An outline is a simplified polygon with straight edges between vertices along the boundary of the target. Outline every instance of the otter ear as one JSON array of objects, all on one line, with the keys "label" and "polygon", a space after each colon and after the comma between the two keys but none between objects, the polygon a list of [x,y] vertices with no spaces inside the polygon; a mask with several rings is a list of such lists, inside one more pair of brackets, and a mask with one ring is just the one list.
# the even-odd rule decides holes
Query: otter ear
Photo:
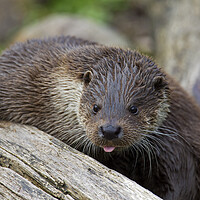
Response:
[{"label": "otter ear", "polygon": [[165,79],[165,77],[161,76],[157,76],[159,77],[155,77],[153,80],[153,86],[155,90],[159,90],[165,88],[168,84]]},{"label": "otter ear", "polygon": [[83,76],[83,81],[86,87],[87,85],[88,87],[88,85],[90,82],[92,78],[92,72],[90,71],[86,71]]}]

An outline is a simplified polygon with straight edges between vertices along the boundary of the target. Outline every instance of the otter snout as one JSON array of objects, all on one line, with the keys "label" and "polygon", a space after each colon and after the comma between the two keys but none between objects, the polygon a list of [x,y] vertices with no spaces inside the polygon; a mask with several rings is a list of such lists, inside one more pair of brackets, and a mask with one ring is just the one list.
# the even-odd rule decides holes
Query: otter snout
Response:
[{"label": "otter snout", "polygon": [[98,133],[98,135],[102,138],[109,140],[117,139],[122,137],[122,128],[119,126],[115,126],[108,124],[110,125],[106,125],[100,126]]}]

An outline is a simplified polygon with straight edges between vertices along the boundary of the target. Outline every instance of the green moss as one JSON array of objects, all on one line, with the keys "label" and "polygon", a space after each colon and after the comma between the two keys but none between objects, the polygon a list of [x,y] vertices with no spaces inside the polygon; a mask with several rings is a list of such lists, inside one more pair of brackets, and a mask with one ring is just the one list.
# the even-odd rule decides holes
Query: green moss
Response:
[{"label": "green moss", "polygon": [[111,20],[112,20],[113,15],[112,14],[117,11],[123,10],[123,9],[127,8],[129,0],[72,0],[56,0],[58,1],[53,0],[49,0],[42,4],[35,3],[32,7],[31,11],[28,16],[27,19],[32,21],[48,14],[57,13],[65,13],[78,14],[95,19],[99,21],[103,21],[107,22]]}]

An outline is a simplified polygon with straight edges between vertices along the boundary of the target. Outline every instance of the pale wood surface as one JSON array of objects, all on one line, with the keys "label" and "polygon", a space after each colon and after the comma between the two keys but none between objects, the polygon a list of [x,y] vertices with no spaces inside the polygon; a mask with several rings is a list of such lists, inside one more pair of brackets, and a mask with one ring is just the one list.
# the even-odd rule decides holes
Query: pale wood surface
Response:
[{"label": "pale wood surface", "polygon": [[0,199],[53,199],[70,199],[113,200],[132,200],[158,200],[160,199],[147,190],[120,174],[104,166],[93,159],[75,150],[51,136],[33,127],[2,122],[0,125]]}]

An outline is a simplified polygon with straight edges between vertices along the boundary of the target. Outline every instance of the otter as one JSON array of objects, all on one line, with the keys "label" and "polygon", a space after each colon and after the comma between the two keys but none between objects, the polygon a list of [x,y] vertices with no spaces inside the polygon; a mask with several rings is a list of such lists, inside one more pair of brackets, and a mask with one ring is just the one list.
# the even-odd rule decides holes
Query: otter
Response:
[{"label": "otter", "polygon": [[166,200],[196,200],[200,198],[200,109],[194,100],[167,74],[150,58],[134,50],[110,47],[70,36],[42,39],[33,39],[23,43],[18,43],[5,50],[0,57],[0,120],[32,125],[54,136],[67,144],[96,159],[108,167],[121,173]]}]

